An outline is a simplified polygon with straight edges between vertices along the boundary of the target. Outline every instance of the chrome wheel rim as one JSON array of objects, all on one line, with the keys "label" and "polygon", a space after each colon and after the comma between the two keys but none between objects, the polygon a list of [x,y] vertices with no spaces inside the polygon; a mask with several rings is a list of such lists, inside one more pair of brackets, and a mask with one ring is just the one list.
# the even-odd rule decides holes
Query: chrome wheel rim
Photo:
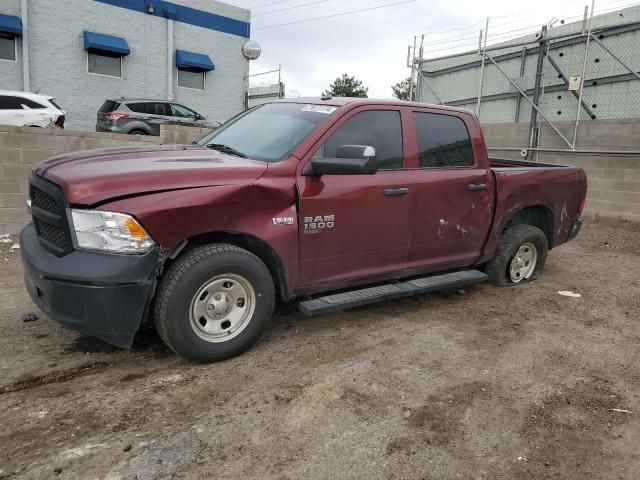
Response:
[{"label": "chrome wheel rim", "polygon": [[522,244],[510,262],[509,271],[511,281],[517,283],[530,278],[535,270],[537,262],[537,248],[530,241]]},{"label": "chrome wheel rim", "polygon": [[190,308],[190,324],[193,330],[199,337],[208,342],[217,343],[226,342],[239,335],[249,324],[255,310],[256,296],[254,289],[248,280],[240,275],[232,274],[225,274],[214,277],[201,286],[193,297]]}]

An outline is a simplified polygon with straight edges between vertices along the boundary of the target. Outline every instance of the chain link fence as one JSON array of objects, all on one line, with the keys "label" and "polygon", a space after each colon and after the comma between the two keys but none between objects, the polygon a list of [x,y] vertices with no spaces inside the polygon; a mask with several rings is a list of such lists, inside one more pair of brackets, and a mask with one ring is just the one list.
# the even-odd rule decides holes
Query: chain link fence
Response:
[{"label": "chain link fence", "polygon": [[[579,123],[599,119],[640,118],[640,5],[634,5],[627,8],[619,8],[594,16],[586,9],[573,17],[575,21],[570,22],[555,20],[541,27],[519,29],[491,35],[491,24],[496,22],[488,20],[485,29],[478,33],[440,42],[414,42],[415,48],[410,50],[410,62],[415,82],[413,96],[417,101],[463,107],[477,111],[482,124],[528,124],[528,138],[513,141],[534,150],[540,145],[541,125],[545,124],[544,135],[552,135],[555,148],[575,150]],[[461,52],[444,55],[438,53],[446,49]]]}]

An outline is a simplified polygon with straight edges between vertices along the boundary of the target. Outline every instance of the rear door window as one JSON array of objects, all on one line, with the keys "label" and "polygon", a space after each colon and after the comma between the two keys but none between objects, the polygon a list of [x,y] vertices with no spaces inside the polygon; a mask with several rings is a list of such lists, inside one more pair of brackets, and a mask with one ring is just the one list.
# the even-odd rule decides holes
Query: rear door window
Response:
[{"label": "rear door window", "polygon": [[169,104],[161,102],[150,102],[146,104],[147,113],[154,115],[165,116],[171,116],[171,112],[170,109]]},{"label": "rear door window", "polygon": [[361,145],[375,147],[378,170],[386,170],[403,169],[403,151],[401,121],[400,112],[393,110],[369,110],[357,114],[350,118],[333,133],[313,157],[334,158],[337,148],[343,145]]},{"label": "rear door window", "polygon": [[114,111],[118,108],[120,104],[117,102],[110,100],[106,100],[102,105],[99,110],[100,113],[106,113]]},{"label": "rear door window", "polygon": [[455,116],[422,112],[414,112],[413,114],[416,130],[418,145],[420,167],[428,168],[466,167],[474,165],[473,153],[470,138],[465,124],[461,118]]},{"label": "rear door window", "polygon": [[46,109],[47,107],[43,105],[29,99],[24,98],[22,99],[21,100],[21,106],[22,108],[31,109]]},{"label": "rear door window", "polygon": [[127,106],[127,108],[132,111],[138,113],[145,114],[149,113],[148,103],[129,103],[125,105]]},{"label": "rear door window", "polygon": [[13,96],[0,96],[0,110],[8,110],[23,109],[22,103],[26,100],[21,98]]}]

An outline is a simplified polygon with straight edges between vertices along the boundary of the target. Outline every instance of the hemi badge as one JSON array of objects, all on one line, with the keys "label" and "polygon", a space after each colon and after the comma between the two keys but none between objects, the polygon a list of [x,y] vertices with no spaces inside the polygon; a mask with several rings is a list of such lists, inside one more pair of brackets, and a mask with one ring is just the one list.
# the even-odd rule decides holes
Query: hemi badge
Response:
[{"label": "hemi badge", "polygon": [[275,217],[272,219],[274,225],[292,225],[296,222],[295,221],[294,217]]}]

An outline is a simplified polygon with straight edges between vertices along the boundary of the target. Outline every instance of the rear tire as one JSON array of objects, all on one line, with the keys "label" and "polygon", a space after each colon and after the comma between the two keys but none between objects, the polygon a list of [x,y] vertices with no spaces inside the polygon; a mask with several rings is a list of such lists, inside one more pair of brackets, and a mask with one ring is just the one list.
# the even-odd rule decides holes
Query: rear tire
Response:
[{"label": "rear tire", "polygon": [[259,339],[272,318],[275,299],[275,287],[269,271],[262,261],[250,252],[229,244],[213,244],[195,248],[177,259],[169,268],[160,281],[154,303],[153,314],[157,330],[166,345],[179,355],[200,363],[219,361],[236,356],[246,351]]},{"label": "rear tire", "polygon": [[503,235],[495,255],[485,266],[485,272],[488,276],[488,281],[498,286],[511,286],[527,282],[536,278],[541,274],[547,258],[548,246],[546,235],[539,228],[524,224],[518,224],[508,229]]},{"label": "rear tire", "polygon": [[149,134],[145,131],[141,129],[134,129],[129,132],[130,135],[147,135]]}]

